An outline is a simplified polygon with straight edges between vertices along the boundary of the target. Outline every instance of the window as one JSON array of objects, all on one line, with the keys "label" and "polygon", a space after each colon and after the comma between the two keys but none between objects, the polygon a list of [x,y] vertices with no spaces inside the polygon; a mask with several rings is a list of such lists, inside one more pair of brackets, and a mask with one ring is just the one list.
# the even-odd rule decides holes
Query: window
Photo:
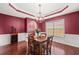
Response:
[{"label": "window", "polygon": [[46,32],[48,36],[62,36],[63,38],[64,34],[64,30],[65,32],[64,25],[64,19],[60,19],[62,20],[58,20],[47,22],[46,23]]}]

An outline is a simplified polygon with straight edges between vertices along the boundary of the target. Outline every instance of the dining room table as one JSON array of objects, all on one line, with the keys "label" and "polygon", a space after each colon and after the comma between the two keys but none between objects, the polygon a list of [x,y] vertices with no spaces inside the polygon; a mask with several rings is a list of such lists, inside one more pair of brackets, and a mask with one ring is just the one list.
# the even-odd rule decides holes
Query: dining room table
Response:
[{"label": "dining room table", "polygon": [[[29,37],[29,39],[28,39],[29,41],[28,42],[30,43],[28,44],[28,48],[30,48],[28,49],[29,50],[29,54],[31,54],[31,55],[48,55],[49,49],[51,53],[51,49],[50,48],[51,47],[51,44],[50,44],[50,38],[46,36],[42,35],[41,36],[31,36],[31,37]],[[50,46],[50,47],[49,46]]]}]

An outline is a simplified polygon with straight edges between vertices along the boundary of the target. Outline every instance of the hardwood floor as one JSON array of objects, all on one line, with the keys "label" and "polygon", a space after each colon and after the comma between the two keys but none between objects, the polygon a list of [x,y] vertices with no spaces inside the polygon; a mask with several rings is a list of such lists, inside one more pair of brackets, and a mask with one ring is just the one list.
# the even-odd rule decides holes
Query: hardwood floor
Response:
[{"label": "hardwood floor", "polygon": [[19,42],[17,45],[16,43],[7,45],[5,46],[0,47],[0,55],[23,55],[27,54],[27,42],[23,41],[24,42]]},{"label": "hardwood floor", "polygon": [[54,46],[53,51],[54,55],[79,55],[79,48],[77,47],[75,47],[63,44],[57,42],[53,42],[53,48]]},{"label": "hardwood floor", "polygon": [[[21,42],[17,43],[19,44],[14,43],[16,44],[11,44],[4,46],[0,47],[0,55],[27,55],[27,42],[25,41]],[[52,50],[52,55],[79,55],[79,48],[66,45],[55,42],[53,42],[52,48],[51,52]]]}]

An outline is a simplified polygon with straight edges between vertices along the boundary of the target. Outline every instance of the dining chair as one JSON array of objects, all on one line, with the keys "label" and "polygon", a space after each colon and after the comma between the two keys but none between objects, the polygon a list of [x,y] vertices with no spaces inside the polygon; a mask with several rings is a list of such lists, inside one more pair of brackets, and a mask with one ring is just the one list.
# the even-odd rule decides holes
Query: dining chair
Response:
[{"label": "dining chair", "polygon": [[47,50],[47,55],[51,55],[52,43],[53,39],[52,35],[51,37],[47,37],[47,49],[46,52]]}]

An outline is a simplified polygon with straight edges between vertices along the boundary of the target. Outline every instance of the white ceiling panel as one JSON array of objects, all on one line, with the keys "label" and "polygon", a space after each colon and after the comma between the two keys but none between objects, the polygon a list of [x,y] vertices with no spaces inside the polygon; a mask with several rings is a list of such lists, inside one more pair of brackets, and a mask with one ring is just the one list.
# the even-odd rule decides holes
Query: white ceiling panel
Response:
[{"label": "white ceiling panel", "polygon": [[[21,13],[15,10],[11,7],[10,8],[9,3],[0,3],[0,13],[1,13],[13,16],[24,18],[27,18],[25,17],[36,19],[34,18],[37,17],[39,17],[39,4],[37,3],[11,3],[14,7],[18,9],[27,13],[29,13],[33,15],[36,16],[34,17]],[[40,3],[41,5],[40,9],[41,13],[41,15],[42,17],[46,15],[50,14],[63,8],[67,5],[69,6],[67,9],[60,13],[56,14],[53,15],[45,18],[45,19],[58,16],[70,13],[72,12],[79,11],[79,4],[77,3]]]}]

